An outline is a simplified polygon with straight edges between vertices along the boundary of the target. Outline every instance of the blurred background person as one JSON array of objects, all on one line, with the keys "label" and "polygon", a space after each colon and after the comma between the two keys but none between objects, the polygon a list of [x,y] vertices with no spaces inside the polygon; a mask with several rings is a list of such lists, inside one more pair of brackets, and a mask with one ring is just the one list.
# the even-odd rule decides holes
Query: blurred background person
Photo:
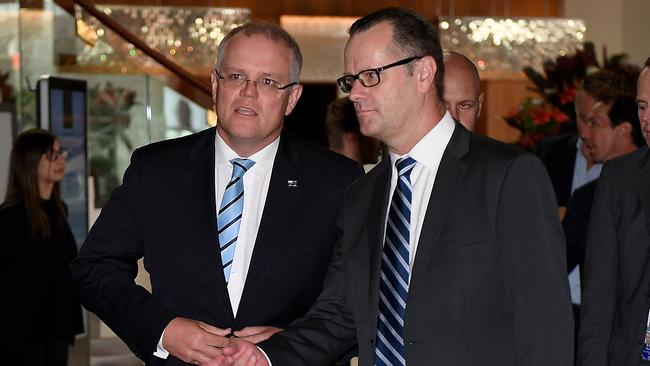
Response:
[{"label": "blurred background person", "polygon": [[375,165],[379,161],[381,145],[379,141],[373,138],[365,136],[360,132],[358,119],[353,104],[347,97],[337,99],[327,107],[326,122],[326,128],[328,139],[330,149],[336,152],[356,161],[367,171]]},{"label": "blurred background person", "polygon": [[[616,97],[623,94],[635,94],[629,88],[620,75],[610,71],[600,70],[587,75],[578,87],[574,104],[576,115],[576,131],[545,139],[540,142],[536,154],[542,160],[553,185],[556,200],[568,243],[567,248],[568,275],[576,331],[579,327],[581,290],[580,267],[584,253],[584,236],[585,238],[593,194],[593,187],[587,188],[580,196],[573,205],[571,217],[568,221],[564,222],[570,200],[576,190],[597,179],[602,168],[603,156],[594,160],[591,151],[585,142],[586,135],[592,141],[590,122],[595,123],[595,116],[598,115],[598,128],[593,128],[596,135],[600,135],[600,127],[608,126],[613,130],[612,124],[605,120]],[[603,146],[602,150],[609,150]]]},{"label": "blurred background person", "polygon": [[445,68],[443,98],[445,102],[446,109],[450,112],[453,118],[457,120],[466,128],[470,131],[474,130],[476,122],[480,116],[483,99],[483,94],[480,88],[480,79],[478,71],[472,61],[462,54],[452,51],[445,51],[443,55]]},{"label": "blurred background person", "polygon": [[619,94],[635,94],[620,75],[610,71],[600,70],[586,76],[582,83],[578,88],[574,102],[576,115],[576,132],[571,132],[542,140],[536,152],[544,164],[550,177],[556,195],[557,205],[564,211],[573,192],[578,188],[598,178],[603,165],[593,160],[582,138],[587,122],[588,117],[592,114],[598,103],[610,104]]},{"label": "blurred background person", "polygon": [[73,292],[69,269],[69,264],[78,252],[75,241],[66,219],[66,208],[61,199],[59,183],[64,175],[67,151],[62,148],[55,136],[44,130],[32,129],[19,135],[14,142],[10,158],[8,186],[5,201],[0,207],[0,241],[5,259],[3,265],[5,294],[2,313],[5,317],[3,331],[10,339],[8,348],[9,365],[67,365],[68,345],[74,343],[75,335],[83,332],[81,307]]},{"label": "blurred background person", "polygon": [[[583,131],[584,141],[593,160],[602,163],[620,156],[628,154],[645,145],[638,118],[636,100],[630,95],[620,95],[612,103],[599,103],[588,117],[586,126]],[[593,198],[596,190],[598,179],[597,179],[575,190],[569,202],[563,223],[567,247],[567,258],[568,274],[574,271],[581,276],[584,266],[585,248]],[[581,287],[581,281],[576,281],[572,287],[573,295],[577,301],[574,305],[574,315],[577,337],[579,326]]]},{"label": "blurred background person", "polygon": [[[650,364],[650,318],[648,290],[650,286],[650,264],[648,260],[650,245],[650,188],[650,151],[646,145],[632,153],[606,162],[597,186],[590,218],[584,268],[584,287],[578,350],[578,366],[633,366]],[[650,100],[650,57],[638,79],[636,99],[638,117],[641,122],[646,143],[650,143],[648,136],[648,104]]]}]

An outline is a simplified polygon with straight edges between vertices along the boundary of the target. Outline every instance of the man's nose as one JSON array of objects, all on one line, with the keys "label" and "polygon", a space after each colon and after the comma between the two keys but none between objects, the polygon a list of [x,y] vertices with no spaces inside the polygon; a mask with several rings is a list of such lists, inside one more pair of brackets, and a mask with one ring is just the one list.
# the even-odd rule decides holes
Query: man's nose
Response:
[{"label": "man's nose", "polygon": [[349,99],[353,102],[358,101],[364,98],[365,94],[365,91],[366,87],[365,87],[361,84],[360,80],[356,79],[352,84],[352,88],[349,95]]},{"label": "man's nose", "polygon": [[241,95],[255,98],[258,94],[257,85],[257,81],[255,80],[251,80],[247,79],[242,87],[241,92],[240,90]]}]

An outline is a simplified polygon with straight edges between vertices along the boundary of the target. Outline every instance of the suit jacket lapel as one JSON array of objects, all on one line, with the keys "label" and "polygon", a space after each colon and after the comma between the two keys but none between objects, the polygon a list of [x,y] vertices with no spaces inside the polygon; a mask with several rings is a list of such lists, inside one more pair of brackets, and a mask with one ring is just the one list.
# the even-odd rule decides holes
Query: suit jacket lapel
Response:
[{"label": "suit jacket lapel", "polygon": [[645,156],[641,158],[640,163],[640,167],[638,175],[637,173],[636,185],[636,189],[643,207],[648,231],[648,235],[650,236],[650,167],[650,149],[646,148],[646,152]]},{"label": "suit jacket lapel", "polygon": [[188,179],[185,185],[188,189],[186,214],[195,216],[188,221],[196,224],[198,238],[197,242],[198,258],[203,258],[209,267],[197,266],[197,268],[214,268],[215,277],[203,276],[198,278],[213,279],[199,288],[215,289],[217,302],[222,309],[224,314],[230,314],[231,319],[233,313],[229,298],[224,275],[218,264],[221,262],[216,226],[215,161],[215,138],[216,128],[213,128],[205,134],[204,139],[192,147],[189,153],[189,158],[192,163],[191,172],[187,175]]},{"label": "suit jacket lapel", "polygon": [[[249,306],[255,304],[255,299],[259,289],[264,285],[264,279],[276,259],[275,254],[283,238],[293,219],[295,205],[300,196],[301,188],[301,182],[300,167],[303,161],[295,145],[290,142],[291,136],[283,132],[274,162],[271,178],[264,208],[244,288],[240,302],[237,318],[243,318]],[[296,182],[296,186],[288,184],[290,180]]]},{"label": "suit jacket lapel", "polygon": [[[367,228],[368,246],[370,283],[369,284],[369,309],[377,309],[378,304],[379,282],[379,275],[381,268],[381,259],[383,247],[384,234],[390,189],[392,170],[391,161],[390,157],[386,156],[375,169],[379,169],[377,174],[371,199],[368,210],[367,223]],[[371,326],[376,327],[376,311],[368,312],[371,317]]]},{"label": "suit jacket lapel", "polygon": [[409,298],[416,291],[418,284],[428,282],[423,278],[445,223],[449,209],[453,203],[454,192],[460,184],[467,168],[467,163],[460,159],[469,152],[469,132],[456,123],[456,127],[449,143],[443,155],[437,174],[429,202],[427,207],[422,229],[418,241],[418,246],[411,274],[411,279],[409,289]]}]

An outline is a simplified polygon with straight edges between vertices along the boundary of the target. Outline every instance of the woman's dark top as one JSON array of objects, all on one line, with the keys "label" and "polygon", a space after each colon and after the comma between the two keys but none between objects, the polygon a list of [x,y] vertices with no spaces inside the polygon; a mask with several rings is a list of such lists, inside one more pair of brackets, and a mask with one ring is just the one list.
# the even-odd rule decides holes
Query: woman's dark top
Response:
[{"label": "woman's dark top", "polygon": [[83,332],[83,324],[80,304],[72,288],[69,267],[70,262],[76,257],[77,249],[73,235],[64,217],[59,213],[53,200],[41,202],[50,222],[51,238],[45,238],[34,233],[30,226],[25,205],[22,201],[11,204],[0,205],[0,246],[3,260],[1,262],[4,299],[0,301],[2,307],[3,327],[4,333],[10,335],[16,351],[23,345],[37,343],[56,338],[65,338],[72,345],[75,335]]}]

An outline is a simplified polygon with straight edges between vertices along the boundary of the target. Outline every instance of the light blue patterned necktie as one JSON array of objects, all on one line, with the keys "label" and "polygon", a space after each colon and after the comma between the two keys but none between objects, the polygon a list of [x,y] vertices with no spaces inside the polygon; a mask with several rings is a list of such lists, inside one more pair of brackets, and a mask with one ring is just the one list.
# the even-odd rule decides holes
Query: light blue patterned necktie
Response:
[{"label": "light blue patterned necktie", "polygon": [[236,158],[230,161],[233,167],[231,179],[226,187],[217,216],[217,225],[218,241],[220,246],[221,258],[226,284],[228,282],[236,247],[244,204],[244,188],[243,175],[256,163],[248,159]]},{"label": "light blue patterned necktie", "polygon": [[397,185],[393,195],[387,221],[386,231],[381,263],[379,294],[379,302],[375,356],[375,365],[379,366],[390,365],[406,365],[404,345],[404,326],[410,269],[409,260],[410,245],[409,247],[412,190],[410,175],[417,162],[409,156],[396,160],[396,167],[398,174]]}]

